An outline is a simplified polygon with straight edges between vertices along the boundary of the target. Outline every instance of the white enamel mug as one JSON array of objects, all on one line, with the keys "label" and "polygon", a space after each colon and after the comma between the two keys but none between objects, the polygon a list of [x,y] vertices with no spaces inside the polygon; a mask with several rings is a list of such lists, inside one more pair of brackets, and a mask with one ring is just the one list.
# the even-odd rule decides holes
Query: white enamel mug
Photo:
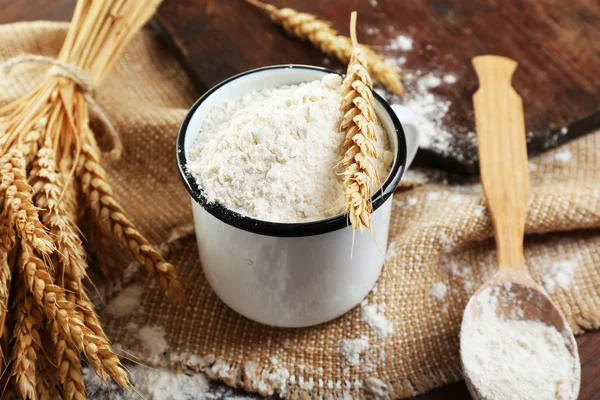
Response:
[{"label": "white enamel mug", "polygon": [[392,196],[405,170],[412,160],[418,148],[417,120],[411,111],[401,106],[391,106],[375,93],[375,110],[380,122],[388,134],[395,157],[391,170],[381,189],[373,195],[372,232],[356,232],[352,250],[352,228],[348,226],[346,214],[322,220],[303,223],[277,223],[258,220],[232,211],[217,203],[209,203],[187,168],[187,158],[205,119],[213,107],[257,90],[318,80],[333,71],[317,67],[300,65],[283,65],[257,69],[234,76],[211,89],[196,102],[183,121],[177,140],[177,157],[180,174],[191,196],[195,227],[201,263],[207,280],[220,299],[231,308],[247,318],[265,324],[280,327],[304,327],[319,324],[337,318],[361,302],[375,285],[383,266],[392,206]]}]

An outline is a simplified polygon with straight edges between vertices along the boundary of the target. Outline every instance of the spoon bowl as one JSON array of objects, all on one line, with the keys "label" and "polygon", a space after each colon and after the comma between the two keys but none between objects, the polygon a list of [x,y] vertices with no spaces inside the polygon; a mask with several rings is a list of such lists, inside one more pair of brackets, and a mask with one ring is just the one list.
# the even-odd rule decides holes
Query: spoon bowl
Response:
[{"label": "spoon bowl", "polygon": [[466,307],[462,321],[460,342],[462,366],[465,373],[465,380],[468,389],[474,399],[480,399],[484,398],[471,380],[464,362],[469,347],[474,341],[476,333],[485,329],[482,314],[485,304],[491,303],[496,304],[496,316],[502,320],[511,321],[530,321],[542,323],[553,328],[563,336],[565,346],[572,357],[572,374],[566,382],[572,382],[568,392],[573,393],[572,400],[576,399],[579,391],[581,371],[577,345],[571,329],[558,309],[542,288],[527,276],[512,277],[504,271],[500,272],[480,288],[470,299]]},{"label": "spoon bowl", "polygon": [[[497,316],[502,319],[511,320],[537,321],[553,327],[560,332],[566,331],[570,332],[570,328],[560,312],[544,290],[532,281],[525,279],[503,278],[504,273],[500,272],[491,280],[478,289],[476,293],[471,297],[465,309],[461,329],[464,339],[468,341],[468,336],[480,321],[482,300],[485,296],[486,302],[491,297],[496,305]],[[571,352],[576,354],[576,343],[573,336],[569,342]]]}]

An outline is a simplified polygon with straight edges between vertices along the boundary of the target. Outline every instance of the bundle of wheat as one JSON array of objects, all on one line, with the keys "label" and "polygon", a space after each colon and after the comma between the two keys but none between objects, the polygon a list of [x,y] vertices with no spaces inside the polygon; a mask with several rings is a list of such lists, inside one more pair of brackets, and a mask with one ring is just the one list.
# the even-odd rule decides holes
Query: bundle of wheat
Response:
[{"label": "bundle of wheat", "polygon": [[99,115],[104,115],[92,98],[94,86],[101,82],[131,39],[155,12],[160,1],[114,0],[79,0],[63,46],[57,59],[34,56],[20,56],[5,62],[0,69],[6,76],[16,64],[24,62],[46,63],[52,65],[43,81],[34,91],[0,109],[0,333],[4,366],[9,372],[3,374],[3,387],[13,390],[20,398],[55,398],[58,393],[64,398],[85,399],[81,359],[82,355],[103,380],[112,379],[122,386],[129,386],[128,378],[104,331],[84,286],[88,278],[86,252],[77,219],[83,208],[91,211],[92,222],[102,228],[103,239],[117,239],[149,273],[156,276],[174,302],[183,301],[183,291],[177,279],[176,270],[138,230],[115,198],[101,160],[101,152],[89,122],[91,108]]}]

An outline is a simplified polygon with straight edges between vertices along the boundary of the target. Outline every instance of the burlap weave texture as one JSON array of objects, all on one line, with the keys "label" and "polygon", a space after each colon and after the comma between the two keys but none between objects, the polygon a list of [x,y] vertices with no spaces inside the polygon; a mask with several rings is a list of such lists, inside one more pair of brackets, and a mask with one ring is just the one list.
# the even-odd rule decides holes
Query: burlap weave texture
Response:
[{"label": "burlap weave texture", "polygon": [[[430,178],[423,184],[395,193],[386,270],[365,303],[333,322],[307,329],[274,329],[254,323],[229,310],[213,293],[203,276],[193,235],[171,244],[170,261],[179,266],[188,301],[184,308],[174,308],[153,281],[145,281],[145,290],[136,314],[123,318],[102,316],[111,339],[147,363],[183,364],[229,384],[266,395],[277,393],[302,398],[322,395],[361,397],[371,395],[406,398],[461,378],[458,345],[459,324],[467,299],[494,270],[495,254],[490,221],[479,183],[447,184],[440,178]],[[113,186],[134,221],[156,244],[170,242],[188,229],[192,221],[189,197],[180,181],[175,160],[175,139],[179,125],[196,96],[187,77],[151,34],[145,32],[136,37],[98,92],[98,99],[121,133],[125,149],[122,159],[107,164]],[[593,133],[531,161],[532,196],[527,217],[525,256],[533,276],[542,286],[552,264],[562,261],[575,263],[574,285],[550,293],[576,332],[600,327],[600,132]],[[19,54],[57,55],[65,35],[66,24],[39,22],[0,26],[0,61]],[[44,69],[32,65],[19,67],[10,79],[0,78],[0,105],[33,89]],[[163,326],[170,349],[158,358],[142,347],[132,327]],[[373,305],[395,327],[392,334],[382,338],[364,322],[363,313],[366,305]],[[363,337],[370,342],[357,365],[350,365],[340,352],[343,341]],[[430,295],[430,290],[440,282],[448,289],[442,298]],[[125,269],[131,261],[121,256],[119,267]]]}]

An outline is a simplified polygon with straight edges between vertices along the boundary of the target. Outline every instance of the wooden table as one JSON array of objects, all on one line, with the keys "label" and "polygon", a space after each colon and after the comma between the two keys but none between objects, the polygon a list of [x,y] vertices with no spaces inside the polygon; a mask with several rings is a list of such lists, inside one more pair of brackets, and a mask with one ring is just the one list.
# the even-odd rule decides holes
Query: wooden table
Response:
[{"label": "wooden table", "polygon": [[[267,0],[278,8],[289,7],[329,21],[341,34],[348,35],[349,13],[355,10],[359,14],[357,29],[359,41],[372,47],[404,70],[403,82],[408,92],[401,98],[387,98],[392,102],[404,104],[418,113],[423,141],[415,161],[417,165],[438,168],[461,175],[476,175],[478,168],[478,153],[473,134],[475,123],[471,96],[479,84],[471,64],[471,58],[484,54],[496,54],[514,59],[519,65],[512,78],[513,85],[522,97],[525,113],[527,152],[533,156],[600,128],[600,76],[597,72],[600,61],[600,8],[599,0],[576,0],[568,7],[557,7],[556,0],[447,0],[439,1],[417,0]],[[271,22],[265,13],[242,0],[164,0],[155,19],[173,54],[177,56],[201,92],[236,74],[260,67],[292,63],[314,65],[342,71],[345,66],[334,57],[325,58],[317,48],[288,34]],[[438,81],[444,76],[450,80]]]},{"label": "wooden table", "polygon": [[[51,20],[66,21],[70,19],[76,0],[54,0],[50,2],[46,0],[22,0],[16,1],[0,0],[0,24],[31,20]],[[600,330],[587,333],[577,338],[582,366],[582,383],[579,400],[591,400],[600,399]],[[463,382],[459,382],[433,391],[424,395],[414,398],[419,400],[464,399],[469,399],[470,397]]]}]

